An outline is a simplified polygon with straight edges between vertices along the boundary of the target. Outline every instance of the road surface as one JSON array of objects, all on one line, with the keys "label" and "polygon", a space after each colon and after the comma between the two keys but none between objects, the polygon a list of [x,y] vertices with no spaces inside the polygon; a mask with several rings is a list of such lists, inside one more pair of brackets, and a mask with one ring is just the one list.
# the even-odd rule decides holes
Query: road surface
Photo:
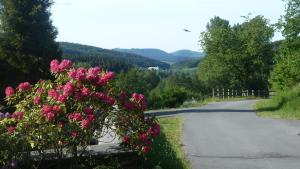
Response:
[{"label": "road surface", "polygon": [[183,141],[184,149],[193,169],[300,169],[300,121],[277,120],[257,117],[252,108],[255,100],[248,100],[246,101],[222,102],[209,104],[200,108],[196,108],[185,110],[180,110],[169,112],[163,112],[164,115],[182,114],[185,119],[183,134]]}]

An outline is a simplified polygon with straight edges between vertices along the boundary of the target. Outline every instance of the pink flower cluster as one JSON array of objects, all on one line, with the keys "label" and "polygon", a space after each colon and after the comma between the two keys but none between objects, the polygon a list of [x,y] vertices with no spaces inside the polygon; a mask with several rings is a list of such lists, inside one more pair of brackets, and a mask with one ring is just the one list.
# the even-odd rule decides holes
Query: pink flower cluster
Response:
[{"label": "pink flower cluster", "polygon": [[98,80],[99,76],[100,72],[101,74],[101,69],[99,67],[95,67],[93,68],[89,68],[86,74],[86,79],[91,82],[96,81]]},{"label": "pink flower cluster", "polygon": [[12,118],[16,119],[14,120],[19,120],[23,119],[24,113],[22,112],[15,112],[12,114]]},{"label": "pink flower cluster", "polygon": [[72,121],[77,122],[75,121],[80,122],[82,130],[83,129],[85,129],[89,127],[91,122],[95,120],[96,118],[94,114],[93,115],[93,110],[89,108],[86,108],[84,112],[85,112],[87,118],[83,118],[85,117],[80,113],[75,112],[70,114],[69,114],[68,118]]},{"label": "pink flower cluster", "polygon": [[73,79],[79,81],[88,81],[92,83],[96,84],[100,86],[104,86],[106,84],[110,81],[112,81],[115,77],[115,73],[113,72],[109,72],[101,76],[102,71],[101,70],[99,67],[96,67],[87,69],[83,68],[73,69],[68,72],[68,76]]},{"label": "pink flower cluster", "polygon": [[57,115],[57,114],[61,112],[60,107],[57,105],[52,106],[48,105],[44,105],[42,109],[42,116],[48,121],[53,121]]},{"label": "pink flower cluster", "polygon": [[40,105],[42,102],[42,100],[40,96],[36,96],[33,101],[33,104],[36,105]]},{"label": "pink flower cluster", "polygon": [[72,67],[73,63],[69,60],[63,60],[60,64],[58,60],[52,60],[50,64],[50,71],[53,73],[59,73],[64,71]]},{"label": "pink flower cluster", "polygon": [[76,70],[77,69],[72,69],[72,70],[68,72],[69,77],[76,80],[81,81],[82,81],[86,80],[86,76],[87,70],[84,68],[79,68]]},{"label": "pink flower cluster", "polygon": [[13,134],[15,132],[16,128],[16,127],[11,126],[7,128],[7,130],[8,134]]},{"label": "pink flower cluster", "polygon": [[160,125],[155,122],[154,122],[147,118],[146,123],[151,123],[149,128],[145,131],[140,131],[137,136],[131,136],[128,134],[123,137],[123,139],[124,143],[133,147],[136,149],[140,150],[141,152],[145,154],[149,152],[151,149],[150,145],[151,147],[152,141],[151,143],[152,138],[155,138],[159,136],[160,134]]},{"label": "pink flower cluster", "polygon": [[6,97],[10,97],[10,96],[14,95],[15,91],[13,90],[15,89],[10,86],[8,86],[7,88],[6,86],[5,93]]},{"label": "pink flower cluster", "polygon": [[160,132],[160,125],[156,124],[155,124],[149,128],[148,133],[149,133],[154,137],[155,137],[159,136]]},{"label": "pink flower cluster", "polygon": [[111,106],[115,104],[115,102],[114,98],[111,97],[106,95],[107,94],[105,94],[101,92],[98,92],[94,94],[95,97],[107,104],[111,105]]},{"label": "pink flower cluster", "polygon": [[[17,91],[25,91],[30,89],[31,88],[31,84],[28,82],[22,82],[24,83],[20,83],[17,88]],[[15,94],[15,89],[13,87],[9,86],[7,88],[6,86],[5,93],[6,97],[9,97]]]},{"label": "pink flower cluster", "polygon": [[31,88],[31,84],[28,82],[22,82],[24,83],[20,83],[17,88],[18,88],[19,91],[25,91],[30,89]]},{"label": "pink flower cluster", "polygon": [[137,103],[138,107],[143,111],[145,110],[147,106],[146,105],[145,96],[142,94],[133,93],[131,99],[133,102]]},{"label": "pink flower cluster", "polygon": [[97,84],[100,86],[103,86],[110,81],[112,81],[115,77],[115,73],[113,72],[109,72],[105,74],[98,80]]}]

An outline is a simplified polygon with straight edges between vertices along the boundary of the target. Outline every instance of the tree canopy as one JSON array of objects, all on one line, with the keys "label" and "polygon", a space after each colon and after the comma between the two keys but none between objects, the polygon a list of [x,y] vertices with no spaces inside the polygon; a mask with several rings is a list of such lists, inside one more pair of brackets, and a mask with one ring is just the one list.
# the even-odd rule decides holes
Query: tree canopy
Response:
[{"label": "tree canopy", "polygon": [[[0,18],[1,22],[0,29],[1,30],[0,37],[0,64],[1,68],[0,77],[2,85],[9,84],[15,84],[29,78],[30,81],[36,81],[42,77],[47,77],[49,74],[49,64],[52,59],[60,58],[61,53],[55,40],[57,33],[56,29],[53,26],[50,18],[51,14],[49,9],[53,3],[52,0],[1,0],[0,3],[1,9]],[[4,86],[0,86],[1,90]]]},{"label": "tree canopy", "polygon": [[253,18],[246,17],[246,20],[242,23],[231,26],[228,21],[219,17],[215,17],[211,19],[207,26],[207,30],[201,34],[200,43],[206,55],[203,61],[199,65],[198,76],[203,81],[206,86],[213,87],[238,88],[241,89],[267,89],[268,85],[268,79],[270,67],[272,63],[273,49],[271,42],[271,38],[273,37],[273,28],[263,16],[257,16]]}]

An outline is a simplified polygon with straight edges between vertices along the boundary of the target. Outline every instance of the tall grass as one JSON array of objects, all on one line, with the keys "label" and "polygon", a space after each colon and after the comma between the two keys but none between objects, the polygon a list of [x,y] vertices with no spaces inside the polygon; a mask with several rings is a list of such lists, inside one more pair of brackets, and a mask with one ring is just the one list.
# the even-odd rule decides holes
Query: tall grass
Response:
[{"label": "tall grass", "polygon": [[166,118],[159,118],[159,122],[162,128],[162,132],[159,138],[154,141],[153,147],[152,151],[148,154],[146,158],[147,158],[144,162],[144,168],[151,169],[190,169],[190,166],[188,162],[185,157],[185,154],[182,147],[181,140],[182,136],[183,118],[181,117],[168,117]]},{"label": "tall grass", "polygon": [[259,102],[255,105],[255,109],[258,115],[264,117],[268,117],[284,119],[295,119],[300,120],[300,85],[289,90],[284,91],[280,92],[270,100],[264,100]]}]

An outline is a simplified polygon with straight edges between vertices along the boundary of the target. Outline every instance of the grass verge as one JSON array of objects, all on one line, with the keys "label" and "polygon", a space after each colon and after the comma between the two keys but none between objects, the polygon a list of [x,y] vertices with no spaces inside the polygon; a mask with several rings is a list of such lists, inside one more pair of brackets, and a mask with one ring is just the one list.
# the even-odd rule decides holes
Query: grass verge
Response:
[{"label": "grass verge", "polygon": [[159,118],[159,122],[161,126],[162,131],[160,137],[155,140],[153,144],[152,151],[146,156],[146,160],[144,162],[144,168],[159,169],[191,169],[189,163],[185,157],[185,154],[183,150],[181,142],[182,134],[183,121],[184,121],[182,117],[169,117],[165,118]]},{"label": "grass verge", "polygon": [[254,107],[256,111],[258,116],[263,117],[269,117],[279,119],[285,119],[300,120],[300,86],[298,86],[292,89],[280,92],[275,96],[271,99],[267,100],[263,100],[257,103]]}]

